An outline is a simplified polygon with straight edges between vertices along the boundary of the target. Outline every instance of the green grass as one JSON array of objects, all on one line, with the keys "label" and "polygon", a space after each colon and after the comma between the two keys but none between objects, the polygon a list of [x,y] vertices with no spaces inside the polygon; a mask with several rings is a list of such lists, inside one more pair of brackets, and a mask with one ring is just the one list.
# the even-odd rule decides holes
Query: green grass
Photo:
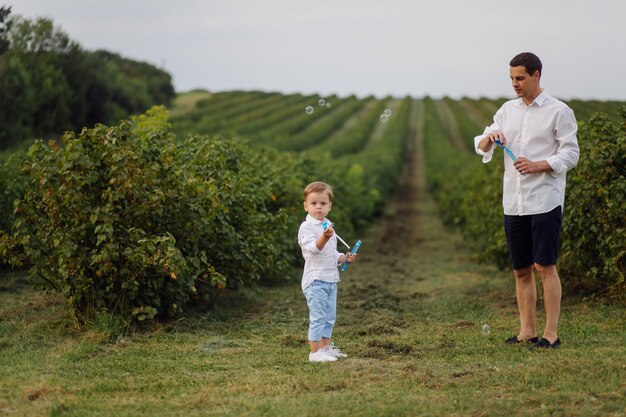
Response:
[{"label": "green grass", "polygon": [[211,98],[213,96],[210,92],[202,90],[196,90],[188,92],[182,93],[177,94],[172,103],[172,107],[170,111],[172,116],[176,116],[187,113],[194,109],[198,101],[205,99]]},{"label": "green grass", "polygon": [[[418,140],[396,198],[389,203],[383,216],[363,238],[359,259],[342,277],[339,293],[338,320],[334,340],[350,357],[333,364],[309,364],[305,337],[308,323],[306,305],[295,275],[293,284],[279,287],[248,289],[221,297],[212,311],[127,332],[119,321],[105,314],[83,328],[74,327],[60,298],[30,289],[20,272],[0,275],[0,415],[15,416],[497,416],[622,416],[626,414],[626,317],[624,307],[565,298],[560,329],[561,350],[530,352],[522,346],[507,346],[502,341],[517,332],[517,314],[512,273],[476,264],[458,236],[445,229],[438,219],[436,207],[425,191],[421,145]],[[483,323],[492,327],[489,336],[480,331]],[[542,310],[539,306],[539,328],[543,325]]]},{"label": "green grass", "polygon": [[[93,325],[79,331],[71,326],[59,299],[12,283],[13,293],[2,292],[0,370],[1,391],[0,410],[7,415],[127,416],[222,415],[323,415],[327,409],[331,415],[624,415],[624,308],[565,301],[561,331],[562,350],[529,353],[522,347],[505,346],[501,341],[515,332],[516,316],[509,274],[474,265],[453,236],[446,235],[438,224],[425,225],[418,250],[404,249],[394,241],[385,242],[388,232],[404,233],[383,223],[366,237],[359,264],[355,264],[342,279],[336,341],[351,357],[334,364],[308,364],[305,342],[307,323],[305,303],[297,285],[244,291],[222,299],[217,311],[117,337],[116,323]],[[493,333],[483,336],[480,325],[489,323]]]}]

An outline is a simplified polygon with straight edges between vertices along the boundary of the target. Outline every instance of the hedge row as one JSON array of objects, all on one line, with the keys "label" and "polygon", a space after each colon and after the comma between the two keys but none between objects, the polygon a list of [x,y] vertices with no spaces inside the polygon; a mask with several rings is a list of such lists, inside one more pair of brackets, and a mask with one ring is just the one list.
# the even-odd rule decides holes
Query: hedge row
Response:
[{"label": "hedge row", "polygon": [[502,225],[502,181],[503,159],[495,157],[489,166],[483,166],[478,157],[469,152],[464,152],[453,145],[447,135],[432,98],[424,99],[426,110],[426,116],[424,137],[427,166],[427,175],[429,188],[437,200],[444,223],[460,228],[465,238],[480,261],[494,263],[501,268],[510,265],[508,251]]},{"label": "hedge row", "polygon": [[83,319],[98,310],[142,319],[162,315],[176,315],[190,298],[211,299],[219,289],[229,284],[253,282],[263,275],[271,276],[285,271],[287,265],[281,254],[285,212],[273,204],[275,183],[266,181],[267,167],[276,162],[277,157],[268,152],[252,152],[240,144],[226,141],[189,139],[182,147],[176,145],[174,136],[169,133],[164,110],[154,110],[147,115],[113,127],[99,126],[63,136],[61,144],[38,142],[29,149],[25,169],[29,182],[25,196],[16,204],[16,218],[11,239],[5,246],[18,246],[22,251],[13,254],[13,262],[32,265],[31,273],[36,283],[62,293],[78,318]]},{"label": "hedge row", "polygon": [[332,218],[345,238],[353,239],[352,207],[369,207],[360,220],[374,217],[374,208],[383,191],[358,194],[349,190],[367,190],[373,180],[358,165],[250,147],[240,141],[202,136],[191,136],[181,144],[171,132],[166,109],[154,108],[144,115],[111,127],[100,125],[77,134],[67,133],[57,142],[38,142],[29,149],[24,166],[26,190],[16,204],[16,218],[10,233],[0,233],[0,254],[16,265],[29,266],[34,283],[46,289],[61,292],[78,321],[85,321],[100,310],[138,320],[177,315],[192,303],[210,303],[223,288],[254,284],[262,280],[285,279],[301,261],[295,237],[298,225],[305,215],[302,205],[302,190],[308,182],[321,179],[333,184],[338,192]]},{"label": "hedge row", "polygon": [[569,289],[579,292],[605,295],[626,300],[626,107],[622,107],[619,113],[621,124],[611,121],[616,117],[605,114],[595,114],[588,121],[581,124],[579,132],[579,142],[581,150],[581,158],[575,170],[568,177],[563,230],[562,255],[560,259],[560,267],[567,279],[566,284]]},{"label": "hedge row", "polygon": [[[608,115],[596,114],[587,122],[581,122],[578,138],[581,149],[581,156],[578,166],[568,173],[559,265],[565,292],[592,294],[624,299],[626,284],[624,278],[626,267],[626,226],[626,108],[621,109],[622,124],[618,126]],[[511,266],[502,225],[502,185],[503,157],[496,156],[490,164],[484,166],[473,152],[463,152],[453,146],[431,99],[425,100],[427,111],[425,130],[428,177],[429,185],[439,204],[442,217],[447,224],[458,226],[480,260],[494,263],[502,268]],[[476,135],[483,130],[477,128]],[[465,139],[471,142],[472,136]]]}]

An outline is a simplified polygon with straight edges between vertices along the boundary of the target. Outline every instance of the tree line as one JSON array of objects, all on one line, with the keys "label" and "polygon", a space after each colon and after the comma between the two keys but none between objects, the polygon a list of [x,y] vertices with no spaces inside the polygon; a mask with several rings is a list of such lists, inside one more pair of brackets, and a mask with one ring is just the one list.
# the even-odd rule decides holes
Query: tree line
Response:
[{"label": "tree line", "polygon": [[129,59],[105,50],[87,51],[56,26],[51,19],[41,17],[31,20],[11,13],[11,7],[1,6],[0,11],[0,149],[8,148],[29,139],[58,135],[67,130],[77,131],[86,126],[92,126],[97,123],[114,123],[133,114],[142,113],[154,104],[168,105],[175,94],[170,74],[150,64]]}]

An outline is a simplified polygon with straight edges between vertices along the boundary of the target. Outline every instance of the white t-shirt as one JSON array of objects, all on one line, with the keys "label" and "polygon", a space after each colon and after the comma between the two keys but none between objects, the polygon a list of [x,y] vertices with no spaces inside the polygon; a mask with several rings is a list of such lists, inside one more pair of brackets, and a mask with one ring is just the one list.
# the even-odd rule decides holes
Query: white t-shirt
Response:
[{"label": "white t-shirt", "polygon": [[306,289],[314,280],[319,280],[329,282],[339,282],[338,260],[343,254],[337,251],[337,239],[335,233],[331,236],[321,251],[317,248],[316,241],[320,238],[324,231],[322,223],[325,221],[331,223],[327,218],[322,221],[318,220],[308,214],[306,219],[300,226],[298,234],[298,242],[301,248],[305,262],[302,280],[302,290]]}]

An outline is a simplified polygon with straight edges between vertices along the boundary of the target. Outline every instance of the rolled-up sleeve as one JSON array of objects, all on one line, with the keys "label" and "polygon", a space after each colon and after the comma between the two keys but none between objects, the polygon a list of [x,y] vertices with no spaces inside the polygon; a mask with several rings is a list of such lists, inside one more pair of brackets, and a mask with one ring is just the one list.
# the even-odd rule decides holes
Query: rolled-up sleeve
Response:
[{"label": "rolled-up sleeve", "polygon": [[558,143],[557,153],[551,156],[546,160],[555,174],[559,174],[573,168],[577,165],[580,155],[580,151],[577,139],[577,132],[578,128],[573,111],[568,107],[564,107],[559,113],[556,121],[555,132],[555,138]]},{"label": "rolled-up sleeve", "polygon": [[340,258],[343,254],[343,253],[336,251],[335,254],[336,261],[337,265],[341,265],[340,264],[339,260]]},{"label": "rolled-up sleeve", "polygon": [[302,227],[298,236],[299,244],[303,251],[314,253],[318,253],[322,252],[318,249],[316,242],[316,238],[314,232],[307,227]]},{"label": "rolled-up sleeve", "polygon": [[[477,154],[483,157],[482,160],[483,163],[487,163],[490,162],[493,156],[495,144],[491,147],[491,149],[487,152],[482,151],[478,146],[479,142],[484,138],[487,133],[483,134],[474,138],[475,150]],[[490,128],[488,126],[485,130],[485,131]]]},{"label": "rolled-up sleeve", "polygon": [[475,150],[477,154],[483,157],[482,160],[483,163],[487,163],[491,161],[494,151],[496,144],[492,144],[490,150],[486,152],[482,151],[478,146],[481,140],[487,135],[496,132],[502,131],[501,125],[500,121],[502,117],[502,109],[500,108],[494,117],[494,122],[492,125],[485,127],[483,134],[478,136],[474,137],[474,144]]}]

